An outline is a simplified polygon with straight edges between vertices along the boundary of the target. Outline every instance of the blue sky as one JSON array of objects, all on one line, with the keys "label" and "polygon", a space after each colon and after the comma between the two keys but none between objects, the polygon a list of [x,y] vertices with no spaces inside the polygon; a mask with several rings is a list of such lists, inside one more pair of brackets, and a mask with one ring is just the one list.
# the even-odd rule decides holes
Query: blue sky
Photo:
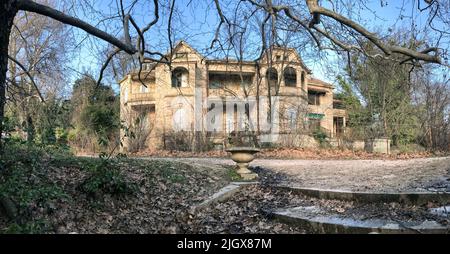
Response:
[{"label": "blue sky", "polygon": [[[178,28],[175,32],[175,40],[185,40],[202,53],[210,45],[218,20],[212,1],[186,0],[178,0],[177,5],[179,12],[175,14],[176,16],[174,27]],[[423,15],[418,14],[417,8],[411,8],[412,3],[417,4],[417,0],[397,0],[393,1],[381,0],[374,0],[372,1],[367,1],[367,8],[373,10],[373,13],[364,8],[357,10],[362,23],[370,30],[381,29],[385,31],[390,27],[394,27],[410,26],[413,19],[420,26],[426,20]],[[72,62],[71,69],[79,71],[90,70],[94,75],[98,74],[103,58],[98,52],[107,45],[98,39],[88,38],[84,43],[80,44],[79,50]],[[334,82],[335,77],[329,74],[330,69],[336,73],[343,67],[337,63],[333,65],[333,62],[336,58],[333,52],[329,52],[329,56],[326,62],[319,61],[313,57],[303,57],[308,66],[312,69],[314,76],[329,82]],[[155,49],[165,52],[168,48],[169,43],[167,37],[166,29],[168,16],[163,7],[160,16],[161,23],[157,26],[152,28],[148,34],[150,35],[147,42]],[[135,8],[137,10],[135,18],[139,24],[143,24],[153,17],[152,6],[151,1],[147,1],[146,5],[140,5]],[[107,0],[95,1],[95,8],[104,12],[111,12],[116,8],[115,1]],[[85,39],[85,33],[78,30],[76,37],[79,42]],[[91,24],[96,24],[94,19],[90,16],[86,16],[86,20],[92,20]],[[73,72],[72,76],[72,80],[78,77],[77,72]],[[405,17],[399,20],[400,13]],[[401,6],[405,6],[403,11]],[[298,53],[302,56],[302,51]],[[190,2],[190,6],[186,5]],[[104,22],[108,25],[112,24]]]}]

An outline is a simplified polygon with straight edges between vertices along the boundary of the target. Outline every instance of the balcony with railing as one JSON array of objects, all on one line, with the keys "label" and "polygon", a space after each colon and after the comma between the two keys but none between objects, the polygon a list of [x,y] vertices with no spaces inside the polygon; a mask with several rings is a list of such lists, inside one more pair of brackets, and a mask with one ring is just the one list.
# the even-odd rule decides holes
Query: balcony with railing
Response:
[{"label": "balcony with railing", "polygon": [[145,93],[135,93],[129,94],[126,103],[130,105],[135,105],[150,104],[154,104],[155,102],[155,98],[153,94],[154,93],[147,92]]},{"label": "balcony with railing", "polygon": [[348,116],[347,115],[347,111],[345,109],[333,108],[333,116],[344,117]]},{"label": "balcony with railing", "polygon": [[347,116],[347,112],[342,100],[335,98],[333,100],[333,116],[341,117],[345,117]]}]

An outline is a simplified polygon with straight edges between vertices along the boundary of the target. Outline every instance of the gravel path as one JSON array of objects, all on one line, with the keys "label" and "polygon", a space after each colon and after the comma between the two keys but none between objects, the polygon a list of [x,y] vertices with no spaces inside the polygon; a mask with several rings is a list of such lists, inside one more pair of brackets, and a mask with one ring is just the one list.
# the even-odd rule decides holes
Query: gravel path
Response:
[{"label": "gravel path", "polygon": [[[411,191],[419,192],[432,191],[450,191],[450,157],[442,157],[438,158],[425,158],[405,160],[288,160],[258,159],[251,163],[251,166],[260,166],[267,174],[284,179],[282,183],[293,186],[327,189],[336,189],[352,191],[400,192]],[[212,165],[233,165],[232,161],[228,159],[212,158],[168,158],[168,160],[177,160],[187,162],[193,164]]]}]

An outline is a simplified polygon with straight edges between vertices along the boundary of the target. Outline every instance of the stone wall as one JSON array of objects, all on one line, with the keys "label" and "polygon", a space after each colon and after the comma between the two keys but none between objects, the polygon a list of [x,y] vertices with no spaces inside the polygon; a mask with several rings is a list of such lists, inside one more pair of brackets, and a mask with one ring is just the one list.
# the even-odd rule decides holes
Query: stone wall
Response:
[{"label": "stone wall", "polygon": [[390,154],[390,148],[391,140],[386,138],[381,138],[377,139],[370,139],[365,141],[365,149],[367,152],[376,153]]}]

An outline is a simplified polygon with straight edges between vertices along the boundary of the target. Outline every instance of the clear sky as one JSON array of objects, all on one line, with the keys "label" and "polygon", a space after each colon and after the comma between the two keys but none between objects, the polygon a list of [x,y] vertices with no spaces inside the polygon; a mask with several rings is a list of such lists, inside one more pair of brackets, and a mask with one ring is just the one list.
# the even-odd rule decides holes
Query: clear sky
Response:
[{"label": "clear sky", "polygon": [[[175,27],[174,36],[174,40],[185,40],[200,52],[204,52],[211,43],[218,20],[212,1],[194,0],[178,0],[176,5],[178,10],[175,14],[173,27]],[[385,31],[389,28],[406,26],[411,27],[411,22],[415,22],[420,28],[426,20],[423,14],[418,13],[417,8],[411,8],[412,4],[417,5],[417,0],[372,0],[367,2],[365,5],[353,6],[358,21],[373,31],[381,29]],[[107,45],[97,39],[90,38],[86,39],[84,32],[76,32],[76,39],[84,42],[79,45],[77,54],[74,58],[70,68],[77,71],[90,70],[94,75],[98,74],[104,55],[98,53]],[[162,7],[159,25],[152,28],[148,35],[147,43],[154,49],[164,52],[168,51],[167,26],[168,14]],[[315,77],[319,78],[332,83],[335,81],[335,77],[328,74],[331,68],[334,72],[338,72],[342,67],[340,64],[331,64],[335,58],[334,53],[330,52],[327,62],[319,61],[313,57],[303,57],[308,66],[312,70]],[[152,1],[146,1],[146,5],[139,5],[135,7],[135,18],[139,24],[144,24],[153,17],[152,6]],[[100,10],[104,13],[113,13],[116,9],[115,1],[107,0],[94,1],[95,9]],[[91,24],[97,25],[94,15],[90,15],[83,13],[79,13],[79,16],[84,17],[88,20],[92,20]],[[112,25],[107,21],[99,24],[99,28],[105,25],[110,26]],[[72,80],[77,78],[78,74],[74,71],[72,73]],[[225,3],[232,0],[222,0]],[[121,24],[113,24],[118,27]],[[298,53],[302,56],[302,51]],[[132,1],[123,1],[126,3]]]}]

